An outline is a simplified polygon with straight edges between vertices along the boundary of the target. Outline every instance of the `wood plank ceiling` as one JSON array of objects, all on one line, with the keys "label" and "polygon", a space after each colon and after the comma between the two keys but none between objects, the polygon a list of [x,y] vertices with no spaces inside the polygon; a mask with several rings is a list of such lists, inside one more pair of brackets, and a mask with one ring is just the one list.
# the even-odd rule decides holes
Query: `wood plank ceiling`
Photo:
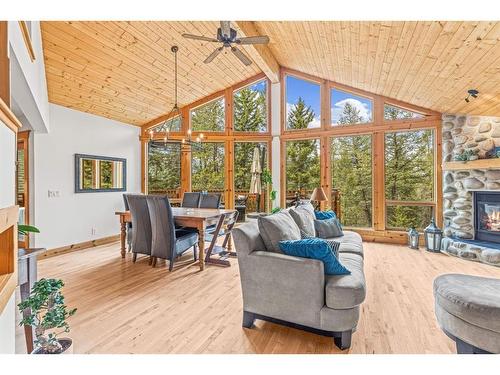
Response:
[{"label": "wood plank ceiling", "polygon": [[[256,30],[269,36],[271,41],[270,48],[280,65],[371,92],[441,112],[458,113],[470,113],[500,116],[500,22],[337,22],[273,22],[256,22]],[[480,91],[479,97],[467,104],[464,100],[470,87]]]},{"label": "wood plank ceiling", "polygon": [[[321,22],[259,21],[254,23],[257,31],[270,37],[270,50],[280,65],[344,84],[441,112],[457,112],[498,116],[500,111],[500,22],[356,22]],[[210,36],[214,35],[219,22],[184,21],[180,22],[139,21],[129,22],[51,22],[42,22],[42,33],[49,94],[49,100],[54,103],[136,125],[141,125],[169,111],[173,103],[173,56],[170,50],[171,45],[179,44],[179,102],[181,106],[228,87],[260,72],[256,64],[246,67],[229,53],[219,57],[210,64],[203,64],[203,60],[217,46],[211,43],[187,40],[180,35],[185,32]],[[468,88],[477,88],[480,92],[479,97],[467,104],[464,100]]]},{"label": "wood plank ceiling", "polygon": [[170,49],[174,44],[179,46],[178,60],[179,66],[179,105],[182,106],[239,82],[261,72],[255,63],[247,68],[229,52],[208,64],[202,62],[219,44],[187,40],[180,35],[185,32],[215,37],[218,22],[74,22],[42,22],[42,33],[49,97],[50,102],[135,125],[141,125],[169,111],[173,107],[174,87],[174,56]]}]

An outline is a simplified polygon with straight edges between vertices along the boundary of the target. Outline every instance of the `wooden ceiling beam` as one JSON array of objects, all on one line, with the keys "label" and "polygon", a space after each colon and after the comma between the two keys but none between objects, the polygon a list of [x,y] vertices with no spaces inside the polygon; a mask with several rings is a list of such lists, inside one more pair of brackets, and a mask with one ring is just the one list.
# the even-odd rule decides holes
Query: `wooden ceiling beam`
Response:
[{"label": "wooden ceiling beam", "polygon": [[[279,82],[280,75],[279,72],[280,67],[275,57],[267,45],[262,45],[257,44],[253,45],[246,45],[242,46],[246,52],[250,55],[251,58],[266,75],[271,82],[275,83]],[[253,21],[235,21],[234,23],[238,29],[239,33],[238,34],[242,37],[246,37],[262,35],[257,29]]]}]

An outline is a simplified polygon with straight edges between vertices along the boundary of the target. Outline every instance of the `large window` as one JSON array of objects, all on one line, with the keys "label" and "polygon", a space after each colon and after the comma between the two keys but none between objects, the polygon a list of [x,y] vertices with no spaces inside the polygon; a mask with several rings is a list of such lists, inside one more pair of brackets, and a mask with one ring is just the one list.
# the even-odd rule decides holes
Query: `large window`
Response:
[{"label": "large window", "polygon": [[[267,193],[265,184],[261,180],[262,173],[260,175],[261,194],[257,194],[253,188],[250,192],[252,180],[252,166],[260,166],[260,171],[263,172],[268,166],[267,155],[268,151],[266,142],[235,142],[234,147],[234,181],[235,205],[241,205],[245,204],[248,212],[253,212],[258,211],[262,212],[266,210],[266,205]],[[257,168],[254,172],[258,172]]]},{"label": "large window", "polygon": [[369,123],[373,121],[372,111],[373,103],[370,99],[337,89],[331,89],[331,105],[332,125],[343,125],[356,124]]},{"label": "large window", "polygon": [[384,120],[389,121],[409,119],[416,119],[425,117],[423,114],[415,112],[392,105],[386,104],[384,106]]},{"label": "large window", "polygon": [[193,131],[206,131],[223,132],[225,129],[225,103],[224,98],[219,98],[190,111],[191,121],[191,127]]},{"label": "large window", "polygon": [[433,214],[434,204],[434,143],[432,130],[419,130],[415,131],[392,132],[385,135],[385,181],[386,211],[386,224],[389,229],[407,229],[412,226],[421,229],[428,225]]},{"label": "large window", "polygon": [[149,142],[148,155],[148,193],[153,194],[165,194],[172,198],[180,197],[181,171],[181,146],[177,143]]},{"label": "large window", "polygon": [[192,165],[191,190],[194,191],[221,192],[224,199],[225,181],[225,152],[224,143],[209,142],[205,142],[193,148],[192,153]]},{"label": "large window", "polygon": [[267,132],[267,81],[265,80],[260,81],[235,91],[233,95],[233,125],[235,131],[254,132]]},{"label": "large window", "polygon": [[289,130],[296,130],[312,128],[317,128],[321,126],[321,116],[320,85],[310,81],[300,79],[290,75],[286,75],[286,128]]},{"label": "large window", "polygon": [[167,120],[156,126],[151,129],[154,132],[177,132],[181,131],[181,118],[178,116],[175,117]]},{"label": "large window", "polygon": [[286,198],[287,206],[294,198],[297,192],[301,198],[308,198],[314,189],[320,185],[320,154],[319,147],[320,143],[318,139],[313,139],[309,140],[304,140],[290,141],[286,142]]},{"label": "large window", "polygon": [[[372,227],[372,144],[370,135],[361,135],[359,136],[350,136],[333,138],[331,142],[331,166],[332,188],[337,190],[340,194],[340,215],[342,223],[347,226],[358,227]],[[334,198],[332,194],[332,202]]]}]

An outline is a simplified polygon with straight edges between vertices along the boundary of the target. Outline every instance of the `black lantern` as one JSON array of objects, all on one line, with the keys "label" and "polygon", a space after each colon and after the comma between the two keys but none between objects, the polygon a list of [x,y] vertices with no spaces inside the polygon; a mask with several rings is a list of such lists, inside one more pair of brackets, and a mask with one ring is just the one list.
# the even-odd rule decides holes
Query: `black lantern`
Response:
[{"label": "black lantern", "polygon": [[408,244],[409,248],[414,249],[419,249],[419,234],[415,227],[411,227],[407,234],[408,236]]},{"label": "black lantern", "polygon": [[434,252],[440,252],[441,248],[441,241],[443,237],[443,233],[441,229],[440,229],[435,225],[434,218],[429,225],[424,231],[425,243],[427,251]]}]

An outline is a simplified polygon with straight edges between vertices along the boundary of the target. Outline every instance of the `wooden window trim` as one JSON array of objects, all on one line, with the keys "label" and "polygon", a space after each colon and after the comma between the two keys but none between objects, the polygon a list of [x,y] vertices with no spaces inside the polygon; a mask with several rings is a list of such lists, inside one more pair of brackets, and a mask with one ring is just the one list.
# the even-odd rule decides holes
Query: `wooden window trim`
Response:
[{"label": "wooden window trim", "polygon": [[26,48],[31,61],[33,63],[36,59],[31,37],[28,28],[26,21],[18,21]]}]

